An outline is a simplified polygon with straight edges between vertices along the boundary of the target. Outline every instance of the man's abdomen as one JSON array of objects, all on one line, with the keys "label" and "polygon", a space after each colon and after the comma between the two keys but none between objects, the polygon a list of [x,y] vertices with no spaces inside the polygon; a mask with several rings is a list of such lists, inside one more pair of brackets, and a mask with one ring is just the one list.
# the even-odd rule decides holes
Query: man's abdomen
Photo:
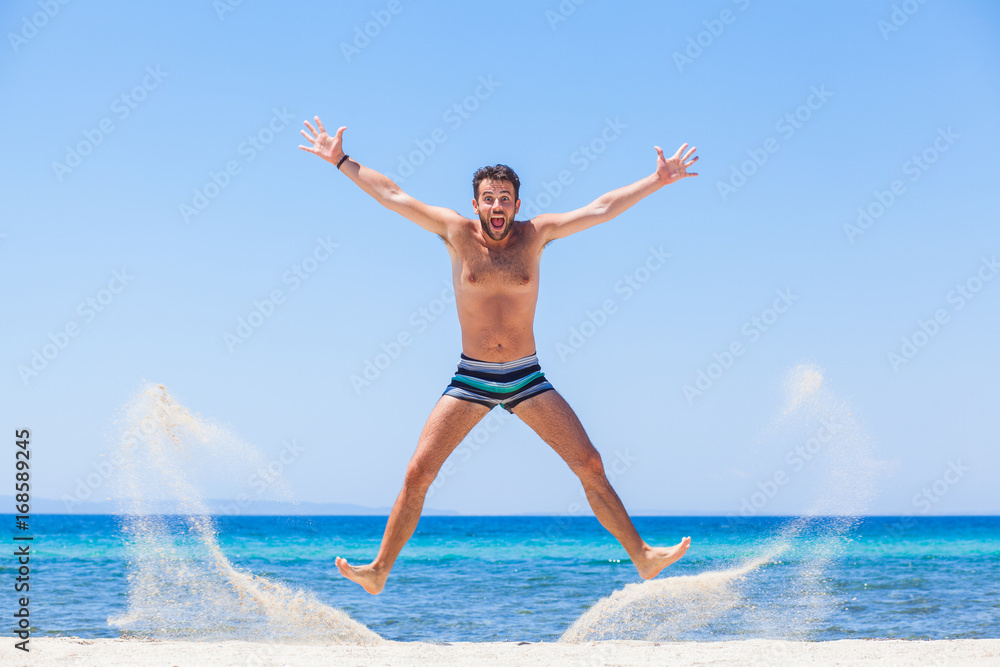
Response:
[{"label": "man's abdomen", "polygon": [[537,292],[527,294],[505,295],[489,298],[470,298],[468,294],[460,295],[457,300],[459,318],[462,331],[463,353],[472,358],[493,362],[511,361],[536,353],[533,332],[533,318]]}]

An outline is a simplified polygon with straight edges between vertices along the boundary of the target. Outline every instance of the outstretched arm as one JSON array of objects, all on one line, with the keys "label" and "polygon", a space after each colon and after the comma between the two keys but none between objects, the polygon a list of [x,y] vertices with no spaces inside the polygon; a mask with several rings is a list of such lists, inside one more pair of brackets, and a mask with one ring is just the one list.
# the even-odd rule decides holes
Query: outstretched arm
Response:
[{"label": "outstretched arm", "polygon": [[671,158],[665,158],[662,150],[659,146],[654,147],[658,155],[655,173],[631,184],[606,193],[589,204],[576,210],[565,213],[544,213],[534,217],[534,222],[546,242],[567,236],[612,219],[632,206],[637,202],[665,185],[673,183],[683,178],[699,174],[685,171],[698,160],[697,156],[691,157],[697,148],[693,147],[684,152],[689,147],[685,142]]},{"label": "outstretched arm", "polygon": [[342,160],[345,156],[342,138],[347,126],[341,126],[333,136],[328,134],[318,116],[315,115],[316,129],[307,121],[303,121],[309,131],[301,130],[302,134],[311,145],[298,148],[314,154],[335,165],[355,183],[382,205],[416,223],[426,229],[446,239],[450,224],[466,219],[454,210],[427,205],[402,191],[398,185],[386,176],[362,165],[350,157]]}]

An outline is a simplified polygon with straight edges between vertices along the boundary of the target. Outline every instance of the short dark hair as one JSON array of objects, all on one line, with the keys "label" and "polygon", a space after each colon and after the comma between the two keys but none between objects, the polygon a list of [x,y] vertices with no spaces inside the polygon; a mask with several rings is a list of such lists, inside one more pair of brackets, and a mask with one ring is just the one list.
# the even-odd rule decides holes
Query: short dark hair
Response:
[{"label": "short dark hair", "polygon": [[498,164],[491,166],[486,166],[479,169],[474,173],[473,180],[474,198],[478,200],[478,189],[481,182],[486,179],[502,181],[504,180],[509,181],[513,184],[515,201],[520,197],[518,196],[520,183],[519,179],[515,172],[508,166],[503,164]]}]

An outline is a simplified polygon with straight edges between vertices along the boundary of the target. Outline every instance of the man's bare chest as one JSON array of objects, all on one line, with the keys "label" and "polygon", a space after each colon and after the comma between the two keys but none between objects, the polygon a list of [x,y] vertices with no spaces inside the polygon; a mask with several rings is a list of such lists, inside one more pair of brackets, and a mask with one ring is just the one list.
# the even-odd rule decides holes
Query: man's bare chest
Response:
[{"label": "man's bare chest", "polygon": [[537,257],[531,257],[524,248],[507,248],[500,250],[492,249],[472,248],[464,254],[462,276],[465,284],[484,286],[525,286],[536,280],[538,269]]},{"label": "man's bare chest", "polygon": [[463,285],[471,287],[521,287],[537,284],[540,254],[527,237],[521,236],[502,247],[486,244],[474,237],[464,239],[455,246],[454,259]]}]

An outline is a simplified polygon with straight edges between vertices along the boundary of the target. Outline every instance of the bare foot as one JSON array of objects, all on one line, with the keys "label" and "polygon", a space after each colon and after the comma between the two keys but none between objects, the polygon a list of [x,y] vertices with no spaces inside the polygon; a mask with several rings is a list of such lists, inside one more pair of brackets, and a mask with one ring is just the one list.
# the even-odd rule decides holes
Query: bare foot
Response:
[{"label": "bare foot", "polygon": [[640,575],[644,579],[651,579],[658,575],[663,569],[680,559],[690,546],[690,537],[684,537],[680,543],[671,547],[646,547],[641,562],[634,562]]},{"label": "bare foot", "polygon": [[383,575],[370,565],[358,566],[353,566],[349,565],[346,559],[338,556],[335,561],[337,568],[342,575],[358,584],[366,591],[371,594],[376,595],[380,593],[384,587],[387,575]]}]

